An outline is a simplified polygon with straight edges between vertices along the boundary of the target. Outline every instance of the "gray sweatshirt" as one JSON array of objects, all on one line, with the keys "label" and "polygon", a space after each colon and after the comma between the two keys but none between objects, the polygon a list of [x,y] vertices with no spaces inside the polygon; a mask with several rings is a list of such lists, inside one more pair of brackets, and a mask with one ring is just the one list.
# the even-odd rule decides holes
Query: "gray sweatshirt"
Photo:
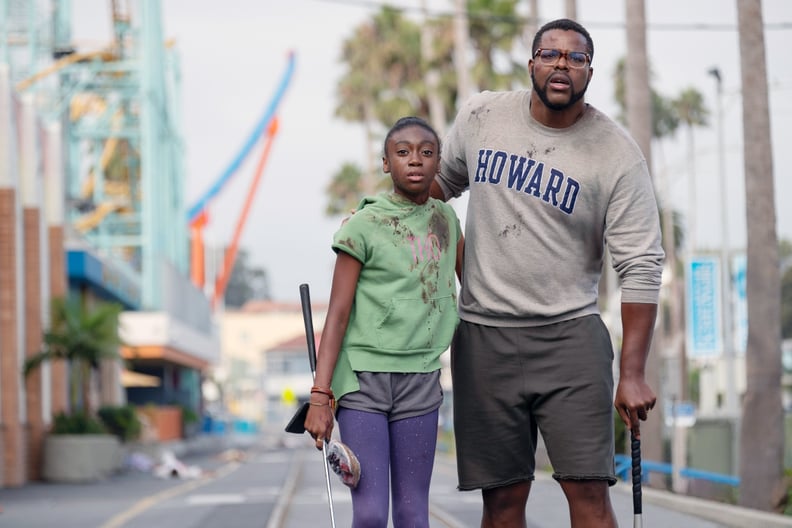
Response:
[{"label": "gray sweatshirt", "polygon": [[530,90],[507,92],[485,92],[472,97],[459,112],[442,148],[441,172],[437,180],[448,199],[470,190],[465,231],[466,240],[463,278],[459,301],[460,318],[471,322],[493,326],[539,326],[597,313],[598,286],[607,244],[621,284],[622,302],[657,303],[664,257],[661,241],[658,210],[648,169],[640,149],[624,129],[591,105],[575,124],[565,129],[546,128],[531,117],[529,111]]}]

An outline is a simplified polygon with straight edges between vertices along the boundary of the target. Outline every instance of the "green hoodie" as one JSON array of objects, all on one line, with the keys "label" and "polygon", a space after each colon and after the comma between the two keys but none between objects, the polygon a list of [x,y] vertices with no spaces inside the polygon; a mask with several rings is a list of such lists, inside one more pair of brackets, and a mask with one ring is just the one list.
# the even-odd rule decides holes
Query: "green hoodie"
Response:
[{"label": "green hoodie", "polygon": [[355,371],[415,373],[431,372],[440,368],[439,356],[448,348],[458,322],[455,267],[457,244],[461,235],[461,227],[453,209],[444,202],[430,198],[425,204],[420,205],[391,192],[363,199],[352,217],[336,232],[332,248],[336,251],[344,251],[362,263],[349,323],[333,375],[332,388],[337,398],[359,389]]}]

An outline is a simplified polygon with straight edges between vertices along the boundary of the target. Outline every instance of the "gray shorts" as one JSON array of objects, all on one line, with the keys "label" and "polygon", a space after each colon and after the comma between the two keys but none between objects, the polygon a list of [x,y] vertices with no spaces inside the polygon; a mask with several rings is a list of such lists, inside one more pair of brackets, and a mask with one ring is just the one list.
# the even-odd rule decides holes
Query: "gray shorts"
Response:
[{"label": "gray shorts", "polygon": [[460,490],[486,489],[534,479],[537,429],[542,433],[556,480],[605,480],[615,485],[614,457],[612,348],[608,330],[597,314],[546,326],[513,328],[489,327],[461,321],[452,345],[451,364],[453,380],[454,425]]},{"label": "gray shorts", "polygon": [[362,411],[379,413],[388,416],[388,422],[427,414],[439,408],[443,400],[443,393],[440,383],[440,370],[427,373],[356,372],[361,390],[344,395],[338,402],[338,406]]}]

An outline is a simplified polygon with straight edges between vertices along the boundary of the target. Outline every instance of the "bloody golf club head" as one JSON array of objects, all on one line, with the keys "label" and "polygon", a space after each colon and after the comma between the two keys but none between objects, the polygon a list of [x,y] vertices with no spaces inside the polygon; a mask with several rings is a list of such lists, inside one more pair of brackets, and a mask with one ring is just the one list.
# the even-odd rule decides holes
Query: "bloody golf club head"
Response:
[{"label": "bloody golf club head", "polygon": [[331,440],[327,446],[327,460],[332,470],[340,477],[343,484],[353,489],[357,487],[361,474],[359,461],[354,453],[348,446],[337,440]]}]

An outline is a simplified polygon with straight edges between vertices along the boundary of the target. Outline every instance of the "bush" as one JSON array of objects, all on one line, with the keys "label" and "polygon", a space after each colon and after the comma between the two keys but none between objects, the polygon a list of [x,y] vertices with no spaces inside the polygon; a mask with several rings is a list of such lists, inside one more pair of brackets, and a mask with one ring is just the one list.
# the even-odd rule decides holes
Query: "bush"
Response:
[{"label": "bush", "polygon": [[53,427],[52,425],[51,434],[56,435],[64,435],[71,434],[75,435],[86,434],[107,434],[107,431],[101,422],[92,416],[84,412],[79,412],[72,414],[68,414],[63,412],[54,416]]},{"label": "bush", "polygon": [[197,423],[199,419],[199,417],[196,411],[190,407],[181,404],[182,414],[182,418],[183,424],[187,425]]},{"label": "bush", "polygon": [[99,409],[98,416],[108,431],[112,434],[118,437],[120,441],[125,442],[137,440],[140,437],[142,429],[142,424],[133,406],[128,405],[124,406],[105,406]]}]

